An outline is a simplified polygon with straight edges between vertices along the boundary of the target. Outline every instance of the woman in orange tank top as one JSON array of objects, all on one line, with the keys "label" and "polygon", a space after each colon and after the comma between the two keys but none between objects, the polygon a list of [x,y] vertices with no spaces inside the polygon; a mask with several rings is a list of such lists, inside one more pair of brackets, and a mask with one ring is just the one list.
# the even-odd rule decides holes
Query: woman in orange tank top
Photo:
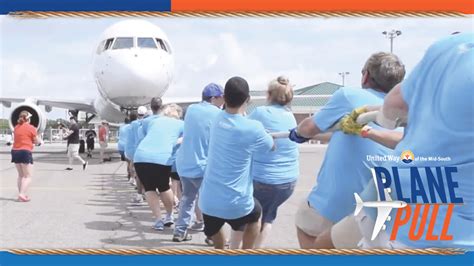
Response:
[{"label": "woman in orange tank top", "polygon": [[17,184],[19,193],[18,196],[18,201],[23,202],[27,202],[31,200],[27,195],[27,190],[31,181],[33,163],[32,152],[34,144],[38,144],[41,142],[37,135],[37,131],[35,127],[30,124],[30,119],[32,115],[26,111],[21,111],[17,124],[14,129],[14,144],[11,152],[12,158],[11,162],[15,164],[18,174],[18,179]]}]

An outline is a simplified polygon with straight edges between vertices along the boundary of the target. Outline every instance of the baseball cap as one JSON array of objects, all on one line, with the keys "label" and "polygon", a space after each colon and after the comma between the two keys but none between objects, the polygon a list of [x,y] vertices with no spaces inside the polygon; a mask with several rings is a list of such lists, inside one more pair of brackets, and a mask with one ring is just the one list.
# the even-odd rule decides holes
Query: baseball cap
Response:
[{"label": "baseball cap", "polygon": [[205,97],[220,97],[224,95],[222,86],[219,85],[214,83],[209,83],[203,90],[202,95]]},{"label": "baseball cap", "polygon": [[139,106],[137,110],[138,115],[144,116],[144,114],[145,116],[147,112],[147,108],[144,106]]}]

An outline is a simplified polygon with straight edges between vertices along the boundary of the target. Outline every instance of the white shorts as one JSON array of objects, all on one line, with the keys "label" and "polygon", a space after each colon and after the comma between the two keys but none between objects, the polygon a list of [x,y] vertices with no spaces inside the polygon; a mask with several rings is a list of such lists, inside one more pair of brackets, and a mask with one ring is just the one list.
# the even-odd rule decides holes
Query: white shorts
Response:
[{"label": "white shorts", "polygon": [[333,223],[324,217],[316,210],[310,206],[308,201],[305,200],[300,206],[296,214],[295,221],[296,226],[305,233],[311,236],[316,237],[331,227]]},{"label": "white shorts", "polygon": [[397,241],[391,241],[389,235],[385,230],[381,230],[377,236],[372,242],[371,238],[372,234],[375,223],[375,221],[362,210],[355,218],[358,227],[362,237],[358,245],[359,248],[366,249],[382,248],[383,249],[404,249],[411,248]]},{"label": "white shorts", "polygon": [[69,144],[67,149],[67,153],[68,157],[77,157],[79,154],[79,144]]},{"label": "white shorts", "polygon": [[101,141],[98,143],[100,144],[100,148],[104,149],[107,148],[108,145],[107,142]]},{"label": "white shorts", "polygon": [[333,244],[336,249],[353,249],[358,248],[359,241],[361,240],[362,236],[356,220],[354,216],[350,215],[351,216],[347,216],[337,223],[331,228],[331,237]]}]

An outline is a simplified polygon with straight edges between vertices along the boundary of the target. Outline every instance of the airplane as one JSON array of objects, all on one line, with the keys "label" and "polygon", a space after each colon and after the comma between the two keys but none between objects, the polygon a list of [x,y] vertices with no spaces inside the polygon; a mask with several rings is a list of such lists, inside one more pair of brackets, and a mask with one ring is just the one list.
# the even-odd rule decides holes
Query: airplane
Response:
[{"label": "airplane", "polygon": [[94,115],[98,115],[102,119],[115,123],[122,123],[128,112],[135,109],[139,106],[148,104],[152,97],[162,97],[169,87],[173,77],[174,60],[172,46],[166,34],[157,26],[149,22],[141,20],[125,20],[116,23],[107,28],[102,34],[93,58],[93,73],[99,95],[96,99],[76,99],[72,100],[54,99],[50,97],[8,98],[1,97],[0,102],[7,107],[11,107],[11,102],[20,103],[10,114],[10,127],[13,128],[21,111],[26,110],[32,114],[31,123],[40,131],[44,130],[46,123],[46,117],[38,106],[44,105],[47,113],[54,107],[69,109],[71,113],[77,115],[78,110]]},{"label": "airplane", "polygon": [[[96,116],[111,123],[121,124],[130,111],[135,110],[141,105],[148,105],[152,97],[162,97],[163,103],[176,103],[184,107],[190,104],[201,101],[201,97],[182,97],[176,98],[164,97],[172,81],[174,64],[173,48],[166,34],[157,26],[149,22],[141,20],[124,20],[111,25],[102,33],[94,55],[93,64],[93,73],[99,95],[96,99],[76,99],[72,100],[54,99],[48,96],[37,97],[17,98],[0,97],[0,103],[4,106],[10,108],[12,103],[20,103],[12,111],[9,118],[10,129],[13,129],[17,122],[20,112],[25,110],[32,114],[31,124],[37,128],[38,132],[44,132],[46,125],[46,116],[38,106],[43,105],[47,113],[54,107],[68,109],[71,115],[77,116],[79,111],[86,112],[86,123]],[[259,105],[265,104],[264,97],[252,97],[253,101]],[[299,98],[321,97],[329,99],[331,95],[317,96],[305,95]]]},{"label": "airplane", "polygon": [[386,226],[384,222],[392,220],[389,215],[392,209],[403,208],[407,206],[407,203],[403,201],[393,201],[390,196],[390,188],[383,189],[386,201],[381,201],[380,196],[376,180],[375,173],[373,169],[371,169],[372,173],[375,183],[377,194],[377,201],[368,201],[364,202],[357,193],[354,193],[356,203],[356,207],[354,212],[354,216],[357,216],[359,214],[363,207],[377,208],[377,215],[376,220],[372,234],[371,238],[372,242],[377,236],[381,230],[385,230]]}]

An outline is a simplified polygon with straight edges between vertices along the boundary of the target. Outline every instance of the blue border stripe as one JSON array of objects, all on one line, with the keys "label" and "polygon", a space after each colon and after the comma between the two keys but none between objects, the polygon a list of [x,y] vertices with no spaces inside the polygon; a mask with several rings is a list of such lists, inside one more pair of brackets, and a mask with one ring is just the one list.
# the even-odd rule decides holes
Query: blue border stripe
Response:
[{"label": "blue border stripe", "polygon": [[96,255],[16,255],[5,252],[0,252],[0,265],[5,266],[30,265],[49,265],[47,266],[59,265],[63,266],[84,265],[90,266],[95,265],[112,265],[116,266],[127,265],[154,265],[191,266],[198,265],[235,266],[268,265],[276,266],[303,265],[309,265],[313,266],[324,265],[384,265],[382,266],[394,265],[398,266],[403,265],[444,265],[472,265],[473,261],[473,252],[462,255],[455,255],[451,256],[443,255],[397,255],[349,256],[345,255],[339,256],[319,255],[272,255],[268,256],[258,255],[254,256],[248,255],[237,256],[187,255],[148,255],[126,256]]},{"label": "blue border stripe", "polygon": [[171,0],[0,0],[0,14],[6,14],[10,12],[21,11],[171,11]]}]

